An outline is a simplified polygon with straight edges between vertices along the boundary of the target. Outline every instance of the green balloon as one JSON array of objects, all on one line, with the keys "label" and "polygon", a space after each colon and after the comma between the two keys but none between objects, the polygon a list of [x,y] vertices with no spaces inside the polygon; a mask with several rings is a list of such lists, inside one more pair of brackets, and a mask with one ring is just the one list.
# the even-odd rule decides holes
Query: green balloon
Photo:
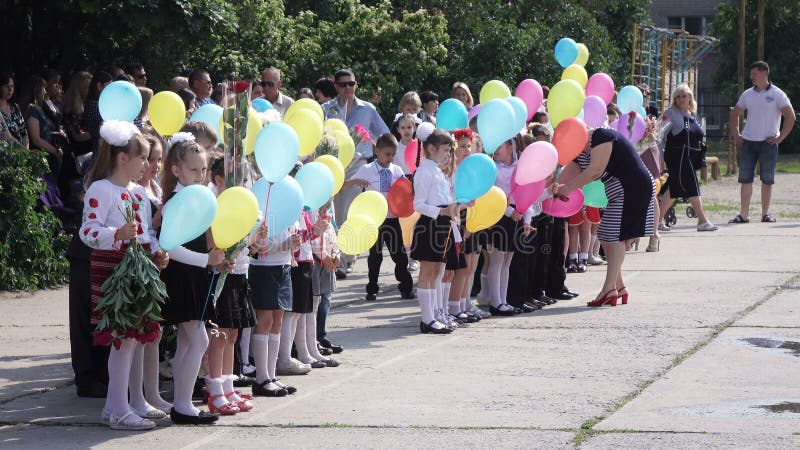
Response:
[{"label": "green balloon", "polygon": [[608,199],[605,192],[605,186],[599,179],[585,185],[583,189],[584,199],[584,205],[593,207],[604,208],[608,205]]},{"label": "green balloon", "polygon": [[547,107],[551,122],[555,128],[560,121],[569,117],[576,117],[582,108],[585,98],[584,90],[577,81],[570,79],[564,79],[555,84],[548,94]]}]

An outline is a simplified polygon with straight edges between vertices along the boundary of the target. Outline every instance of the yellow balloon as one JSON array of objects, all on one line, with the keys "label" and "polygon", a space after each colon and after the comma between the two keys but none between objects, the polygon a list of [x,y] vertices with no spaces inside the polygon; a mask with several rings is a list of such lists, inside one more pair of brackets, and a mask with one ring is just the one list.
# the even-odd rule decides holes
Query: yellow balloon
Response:
[{"label": "yellow balloon", "polygon": [[324,119],[324,114],[322,109],[320,105],[315,101],[307,98],[303,98],[296,101],[291,105],[289,107],[284,115],[284,121],[288,121],[291,116],[296,112],[302,110],[307,110],[311,111],[319,117],[322,122]]},{"label": "yellow balloon", "polygon": [[314,152],[322,137],[323,127],[323,121],[314,112],[306,109],[301,109],[292,114],[285,122],[295,130],[300,142],[300,156],[306,156]]},{"label": "yellow balloon", "polygon": [[583,88],[585,88],[588,81],[588,75],[586,71],[582,65],[573,64],[564,69],[561,79],[563,80],[570,79],[576,81]]},{"label": "yellow balloon", "polygon": [[333,195],[339,192],[343,184],[345,175],[343,166],[337,158],[331,155],[323,155],[316,158],[315,161],[323,164],[329,168],[334,178],[334,186]]},{"label": "yellow balloon", "polygon": [[492,80],[483,85],[480,92],[480,103],[485,104],[494,99],[499,98],[504,99],[512,95],[510,90],[506,84],[499,80]]},{"label": "yellow balloon", "polygon": [[354,158],[355,150],[355,144],[348,131],[335,130],[333,134],[336,140],[338,148],[338,158],[344,167],[347,167]]},{"label": "yellow balloon", "polygon": [[243,187],[238,186],[225,189],[217,198],[218,205],[216,215],[211,226],[212,234],[216,246],[223,249],[231,247],[248,235],[258,219],[258,202],[254,194],[249,190]]},{"label": "yellow balloon", "polygon": [[346,124],[342,120],[335,118],[331,118],[324,121],[324,128],[325,132],[331,135],[336,131],[341,131],[349,134],[349,130]]},{"label": "yellow balloon", "polygon": [[475,205],[467,209],[467,220],[466,227],[467,231],[474,233],[490,227],[497,223],[501,219],[505,212],[507,205],[507,199],[505,193],[498,186],[492,186],[487,193],[475,200]]},{"label": "yellow balloon", "polygon": [[348,218],[339,230],[337,238],[339,247],[342,252],[349,255],[357,255],[368,250],[374,245],[377,240],[379,231],[378,226],[370,217],[362,214],[352,215],[348,214]]},{"label": "yellow balloon", "polygon": [[253,108],[249,108],[248,114],[247,131],[244,144],[245,150],[245,154],[248,155],[253,153],[256,139],[262,128],[261,120],[257,112]]},{"label": "yellow balloon", "polygon": [[578,64],[576,65],[584,66],[588,61],[589,55],[589,51],[585,44],[581,43],[577,43],[578,51],[578,55],[576,59],[573,64]]},{"label": "yellow balloon", "polygon": [[166,136],[170,136],[178,132],[185,122],[186,114],[185,105],[179,96],[175,92],[169,91],[163,91],[156,94],[151,100],[148,109],[148,114],[152,125],[159,134]]},{"label": "yellow balloon", "polygon": [[349,208],[347,215],[348,219],[356,215],[365,215],[371,218],[378,225],[382,224],[386,218],[388,213],[388,204],[386,198],[380,193],[376,191],[365,191],[356,196]]},{"label": "yellow balloon", "polygon": [[401,226],[403,242],[404,246],[411,246],[413,241],[413,233],[415,225],[421,215],[420,213],[415,211],[412,215],[404,218],[399,218],[400,226]]},{"label": "yellow balloon", "polygon": [[565,118],[577,116],[583,106],[585,98],[585,91],[577,81],[570,79],[566,79],[558,82],[552,87],[548,96],[547,107],[551,122],[554,128]]}]

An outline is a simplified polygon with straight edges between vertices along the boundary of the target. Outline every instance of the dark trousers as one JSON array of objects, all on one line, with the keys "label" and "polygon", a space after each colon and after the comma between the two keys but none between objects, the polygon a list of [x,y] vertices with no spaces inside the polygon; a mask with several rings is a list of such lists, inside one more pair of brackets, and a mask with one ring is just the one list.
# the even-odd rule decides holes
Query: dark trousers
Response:
[{"label": "dark trousers", "polygon": [[566,219],[552,217],[542,214],[534,218],[533,225],[537,228],[537,232],[534,245],[536,250],[534,260],[530,288],[534,298],[538,298],[541,293],[556,295],[563,290],[566,273],[564,266],[565,257],[563,251],[565,235],[564,226]]},{"label": "dark trousers", "polygon": [[[522,232],[524,230],[520,226],[514,238],[514,252],[509,269],[509,281],[507,293],[507,303],[513,306],[520,307],[524,302],[532,300],[535,296],[534,289],[534,275],[535,269],[544,240],[542,230],[537,230],[525,236]],[[535,228],[536,223],[532,223]]]},{"label": "dark trousers", "polygon": [[380,268],[383,258],[383,245],[385,244],[395,265],[394,275],[397,280],[400,284],[399,289],[401,293],[409,293],[413,288],[413,280],[408,268],[408,257],[403,246],[401,225],[398,218],[387,218],[379,228],[379,236],[377,242],[370,250],[368,258],[368,283],[365,290],[369,294],[377,294],[379,290],[378,283]]},{"label": "dark trousers", "polygon": [[[95,326],[91,324],[91,285],[89,251],[85,251],[85,257],[76,255],[77,251],[68,256],[70,261],[69,304],[69,325],[72,367],[75,375],[74,379],[77,386],[87,388],[95,382],[108,384],[108,359],[110,346],[93,346],[92,343]],[[78,237],[74,237],[69,250],[80,246],[86,247]]]}]

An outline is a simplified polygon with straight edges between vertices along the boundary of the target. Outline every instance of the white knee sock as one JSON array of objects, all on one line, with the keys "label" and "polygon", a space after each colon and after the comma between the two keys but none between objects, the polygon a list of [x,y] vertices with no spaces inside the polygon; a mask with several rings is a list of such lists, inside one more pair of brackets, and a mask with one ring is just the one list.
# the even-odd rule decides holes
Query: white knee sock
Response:
[{"label": "white knee sock", "polygon": [[421,321],[427,324],[435,320],[434,312],[433,307],[433,303],[434,289],[418,289],[418,300],[420,308],[421,314]]},{"label": "white knee sock", "polygon": [[306,364],[311,364],[318,361],[310,355],[308,348],[306,324],[307,324],[306,317],[312,314],[311,313],[305,314],[298,314],[297,325],[294,340],[297,353],[297,359]]},{"label": "white knee sock", "polygon": [[306,323],[306,341],[307,349],[312,358],[319,360],[327,359],[319,352],[317,345],[317,332],[316,328],[317,324],[317,313],[321,298],[320,296],[313,296],[313,313],[305,315]]},{"label": "white knee sock", "polygon": [[269,334],[264,334],[252,333],[252,347],[254,360],[256,368],[256,381],[260,384],[270,378],[268,369],[269,359]]},{"label": "white knee sock", "polygon": [[268,361],[267,372],[270,379],[276,379],[276,366],[278,358],[280,344],[281,334],[276,334],[270,333],[268,339],[269,339],[268,356]]},{"label": "white knee sock", "polygon": [[[189,340],[187,349],[184,356],[179,363],[179,373],[173,373],[174,389],[174,409],[181,414],[198,416],[200,412],[192,403],[192,396],[194,385],[198,375],[202,359],[208,346],[208,336],[204,326],[198,321],[183,322],[178,325],[184,330],[184,336]],[[182,335],[178,335],[180,340]]]},{"label": "white knee sock", "polygon": [[289,364],[291,361],[291,349],[296,330],[297,320],[299,318],[299,314],[288,311],[284,313],[280,338],[280,344],[278,357],[278,361],[282,364]]},{"label": "white knee sock", "polygon": [[250,353],[251,328],[243,328],[241,332],[241,336],[239,345],[242,365],[249,365]]},{"label": "white knee sock", "polygon": [[107,395],[104,409],[118,417],[122,417],[130,411],[130,407],[128,401],[128,391],[129,379],[134,349],[138,341],[129,338],[122,340],[119,350],[112,345],[108,361],[108,367],[109,379]]}]

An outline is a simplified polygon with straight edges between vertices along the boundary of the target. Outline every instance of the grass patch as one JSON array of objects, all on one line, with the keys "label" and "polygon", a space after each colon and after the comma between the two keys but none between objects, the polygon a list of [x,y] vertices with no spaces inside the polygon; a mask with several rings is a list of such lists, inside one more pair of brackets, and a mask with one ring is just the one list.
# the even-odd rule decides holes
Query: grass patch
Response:
[{"label": "grass patch", "polygon": [[583,442],[593,435],[601,433],[599,430],[595,430],[592,428],[606,418],[603,416],[597,416],[581,424],[580,428],[573,439],[573,443],[574,443],[576,447],[580,446]]},{"label": "grass patch", "polygon": [[800,173],[800,158],[795,155],[780,156],[776,166],[776,172],[781,173]]},{"label": "grass patch", "polygon": [[732,212],[738,212],[739,208],[737,206],[729,204],[713,203],[703,203],[703,210],[707,212],[719,212],[723,213]]}]

